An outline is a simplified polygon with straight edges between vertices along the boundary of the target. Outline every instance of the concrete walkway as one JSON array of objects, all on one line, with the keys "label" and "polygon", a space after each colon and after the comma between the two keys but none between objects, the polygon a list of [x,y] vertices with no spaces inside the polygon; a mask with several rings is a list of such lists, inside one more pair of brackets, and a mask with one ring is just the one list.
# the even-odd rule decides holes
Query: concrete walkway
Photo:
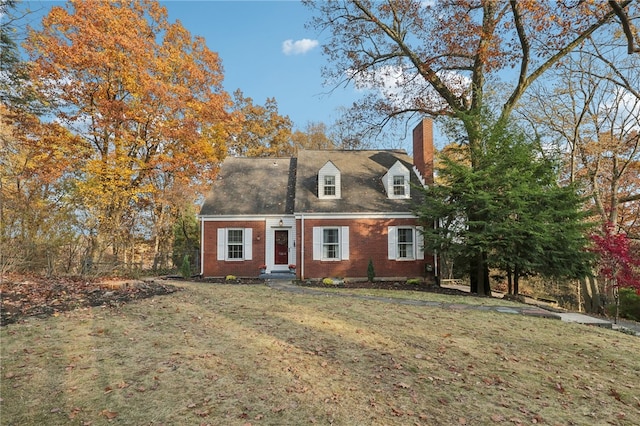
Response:
[{"label": "concrete walkway", "polygon": [[555,312],[538,306],[525,304],[518,306],[491,306],[468,304],[457,304],[417,300],[411,300],[398,298],[361,295],[343,292],[330,292],[317,288],[306,287],[295,285],[289,280],[284,277],[270,277],[264,281],[270,288],[299,294],[323,296],[345,297],[399,304],[418,306],[424,306],[458,310],[470,310],[491,311],[508,314],[523,315],[544,318],[555,319],[570,323],[576,323],[613,329],[623,329],[640,337],[640,324],[632,322],[622,321],[615,325],[610,321],[583,314],[570,312]]}]

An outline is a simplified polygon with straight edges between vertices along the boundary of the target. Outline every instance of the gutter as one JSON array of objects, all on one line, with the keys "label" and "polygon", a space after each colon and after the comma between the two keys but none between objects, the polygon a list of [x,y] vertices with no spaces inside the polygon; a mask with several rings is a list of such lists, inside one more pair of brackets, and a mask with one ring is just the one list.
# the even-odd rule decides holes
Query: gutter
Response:
[{"label": "gutter", "polygon": [[305,235],[304,218],[304,214],[300,214],[301,220],[301,260],[301,280],[305,279],[304,278],[305,268]]}]

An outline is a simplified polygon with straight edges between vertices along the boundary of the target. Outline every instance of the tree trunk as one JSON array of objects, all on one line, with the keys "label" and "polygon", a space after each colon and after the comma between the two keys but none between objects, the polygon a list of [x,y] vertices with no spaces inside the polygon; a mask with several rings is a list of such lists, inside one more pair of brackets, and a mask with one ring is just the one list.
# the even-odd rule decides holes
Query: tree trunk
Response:
[{"label": "tree trunk", "polygon": [[586,313],[596,313],[600,314],[604,312],[602,299],[600,290],[598,285],[597,278],[591,277],[586,277],[580,280],[581,292],[583,296],[584,300],[584,307]]},{"label": "tree trunk", "polygon": [[479,252],[470,259],[470,282],[471,286],[470,291],[479,295],[490,295],[491,291],[489,279],[489,270],[486,262],[487,256],[485,252]]},{"label": "tree trunk", "polygon": [[516,264],[514,268],[513,277],[513,295],[516,296],[519,294],[519,268],[517,264]]}]

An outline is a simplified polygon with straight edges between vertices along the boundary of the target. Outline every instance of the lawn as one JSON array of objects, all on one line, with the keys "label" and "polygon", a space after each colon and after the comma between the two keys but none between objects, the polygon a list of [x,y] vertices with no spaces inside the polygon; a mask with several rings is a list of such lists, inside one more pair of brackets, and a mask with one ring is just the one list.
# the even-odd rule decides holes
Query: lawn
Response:
[{"label": "lawn", "polygon": [[84,307],[44,319],[33,318],[1,328],[1,425],[203,424],[220,425],[290,425],[313,424],[358,425],[480,425],[546,424],[555,425],[640,425],[640,338],[617,332],[543,319],[490,312],[449,310],[332,296],[299,295],[273,290],[263,285],[236,285],[201,283],[177,283],[186,290],[124,304],[118,307]]}]

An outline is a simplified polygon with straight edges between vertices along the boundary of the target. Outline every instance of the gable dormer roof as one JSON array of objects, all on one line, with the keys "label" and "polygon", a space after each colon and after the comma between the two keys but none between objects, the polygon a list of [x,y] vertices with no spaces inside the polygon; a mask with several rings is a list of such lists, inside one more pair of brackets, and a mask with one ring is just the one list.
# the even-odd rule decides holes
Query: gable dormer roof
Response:
[{"label": "gable dormer roof", "polygon": [[341,199],[341,175],[340,171],[333,162],[330,160],[323,165],[318,172],[318,190],[317,194],[319,199]]},{"label": "gable dormer roof", "polygon": [[410,170],[398,160],[393,165],[382,178],[383,184],[388,197],[391,199],[406,199],[410,198]]}]

